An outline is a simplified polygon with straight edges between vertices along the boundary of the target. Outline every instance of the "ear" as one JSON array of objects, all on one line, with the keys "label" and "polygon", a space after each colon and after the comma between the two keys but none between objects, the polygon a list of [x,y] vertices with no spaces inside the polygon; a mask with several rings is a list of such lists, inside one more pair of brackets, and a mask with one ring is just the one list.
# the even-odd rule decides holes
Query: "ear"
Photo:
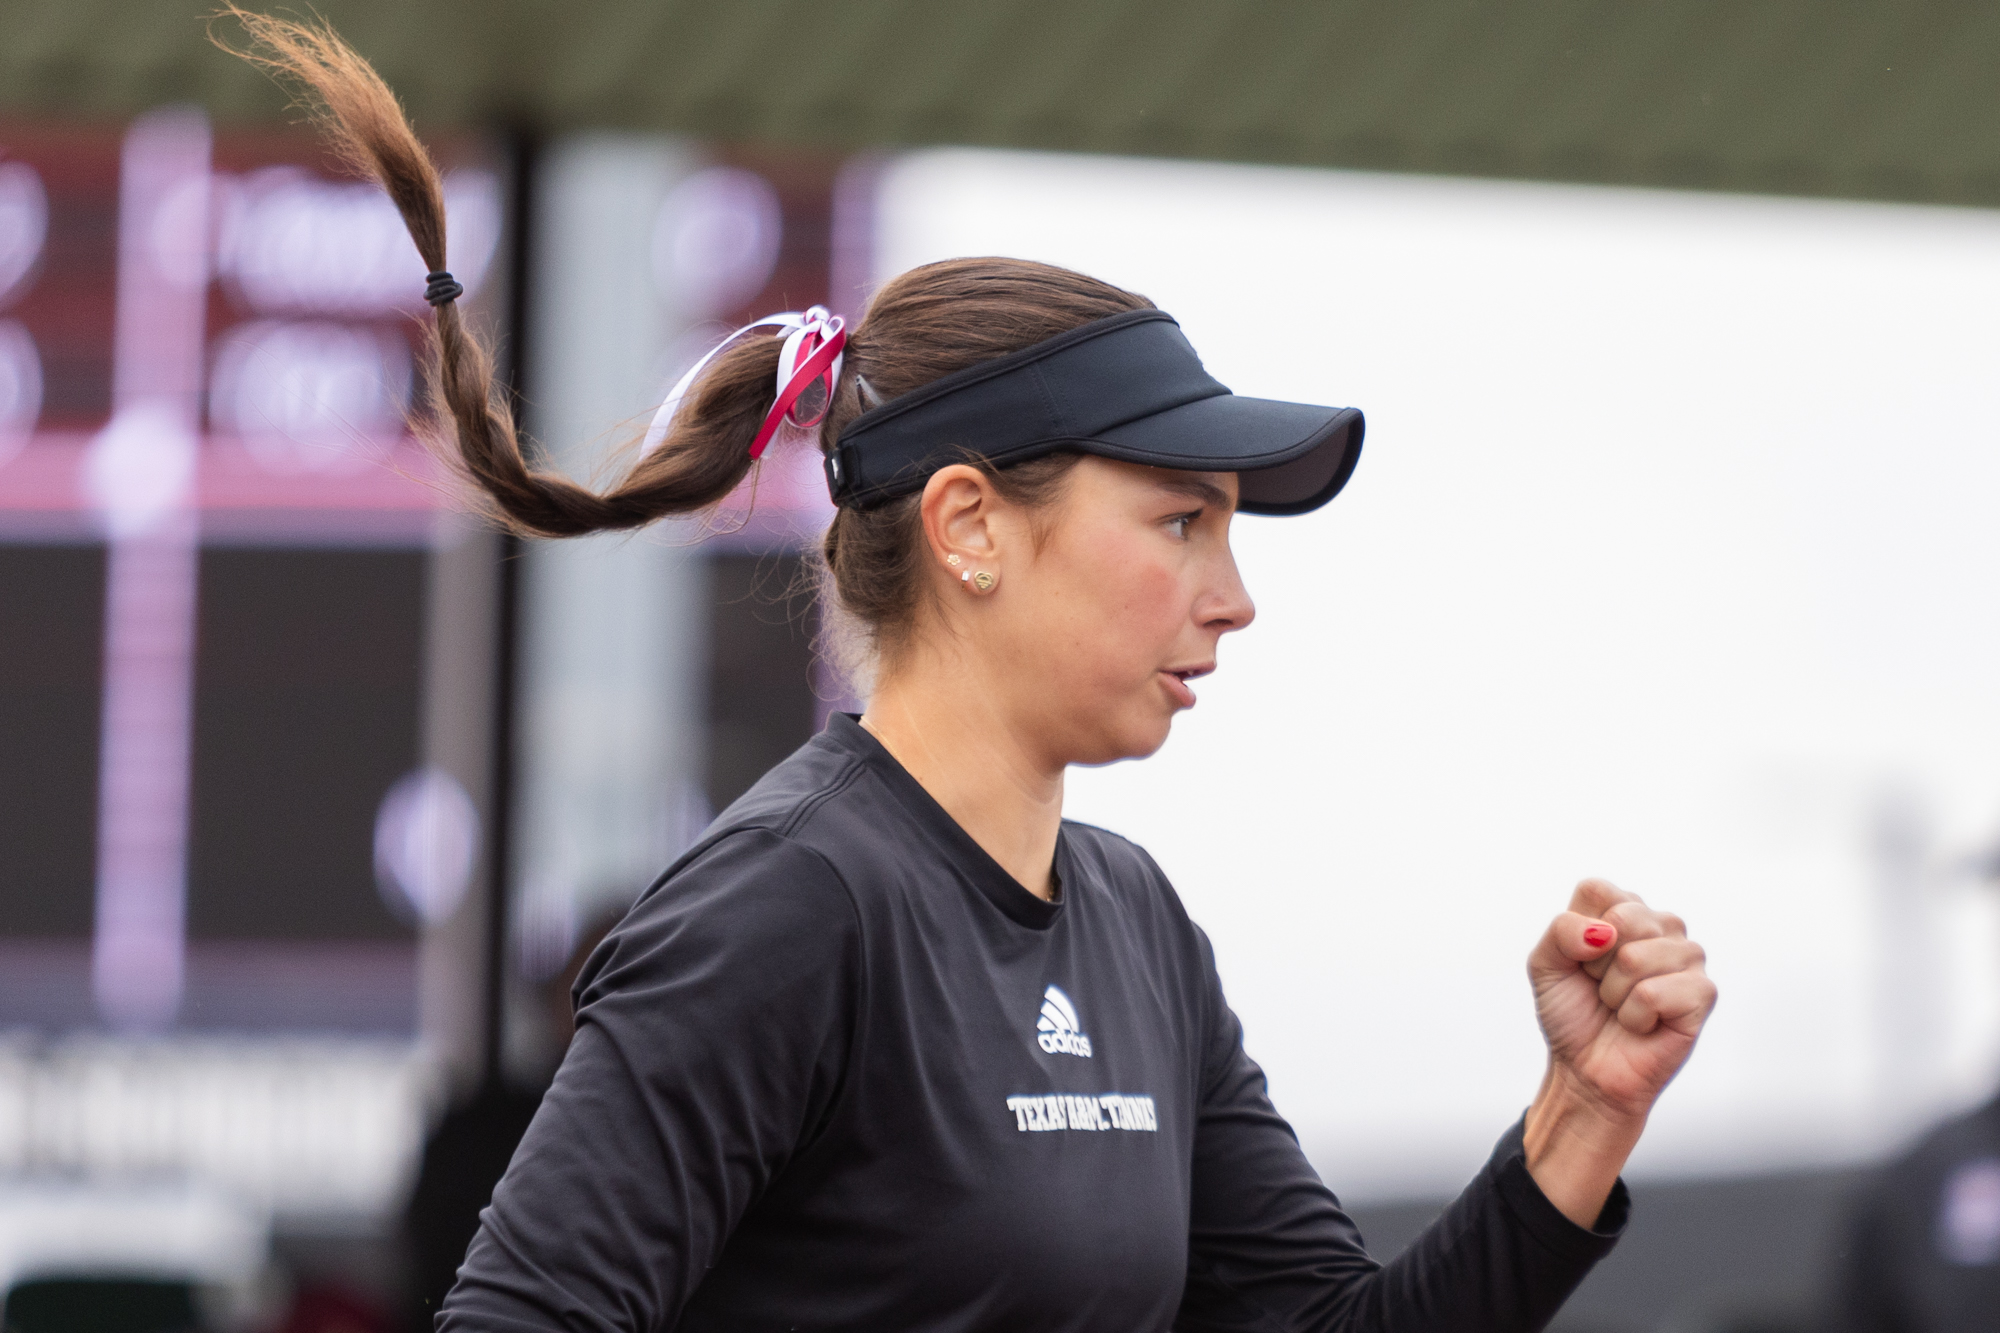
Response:
[{"label": "ear", "polygon": [[[920,504],[927,546],[937,568],[955,579],[964,569],[992,565],[1001,545],[996,517],[1001,504],[989,478],[972,466],[956,464],[941,469],[928,480]],[[959,558],[955,567],[950,559],[953,555]]]}]

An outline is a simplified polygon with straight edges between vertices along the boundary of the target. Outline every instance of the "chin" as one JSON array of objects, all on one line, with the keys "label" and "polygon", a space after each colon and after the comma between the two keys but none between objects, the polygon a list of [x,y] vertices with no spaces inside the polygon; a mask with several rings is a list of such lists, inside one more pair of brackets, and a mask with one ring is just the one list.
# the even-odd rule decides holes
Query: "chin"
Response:
[{"label": "chin", "polygon": [[1110,727],[1100,726],[1069,762],[1081,766],[1101,766],[1122,761],[1147,758],[1162,748],[1169,736],[1172,719],[1170,715],[1159,719],[1136,720],[1125,725]]},{"label": "chin", "polygon": [[1150,729],[1145,738],[1134,745],[1127,756],[1134,759],[1148,758],[1162,748],[1170,736],[1172,719],[1169,717]]}]

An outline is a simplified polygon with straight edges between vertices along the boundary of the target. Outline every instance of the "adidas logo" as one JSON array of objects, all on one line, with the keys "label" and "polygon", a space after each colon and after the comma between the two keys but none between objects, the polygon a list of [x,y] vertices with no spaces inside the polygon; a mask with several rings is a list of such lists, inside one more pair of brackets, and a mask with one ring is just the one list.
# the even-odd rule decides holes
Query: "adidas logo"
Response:
[{"label": "adidas logo", "polygon": [[1057,986],[1049,985],[1046,989],[1037,1024],[1037,1042],[1046,1053],[1064,1053],[1089,1058],[1092,1053],[1090,1038],[1081,1031],[1077,1012],[1071,1000]]}]

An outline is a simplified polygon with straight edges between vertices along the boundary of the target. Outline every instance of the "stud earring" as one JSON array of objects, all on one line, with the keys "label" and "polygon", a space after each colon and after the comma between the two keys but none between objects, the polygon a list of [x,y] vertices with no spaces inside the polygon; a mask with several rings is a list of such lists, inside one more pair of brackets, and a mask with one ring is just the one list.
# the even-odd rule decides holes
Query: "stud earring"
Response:
[{"label": "stud earring", "polygon": [[987,571],[979,571],[971,575],[971,583],[974,589],[981,593],[989,593],[997,584],[998,580],[997,575]]},{"label": "stud earring", "polygon": [[946,556],[946,564],[956,569],[961,563],[961,558],[955,553],[951,553]]}]

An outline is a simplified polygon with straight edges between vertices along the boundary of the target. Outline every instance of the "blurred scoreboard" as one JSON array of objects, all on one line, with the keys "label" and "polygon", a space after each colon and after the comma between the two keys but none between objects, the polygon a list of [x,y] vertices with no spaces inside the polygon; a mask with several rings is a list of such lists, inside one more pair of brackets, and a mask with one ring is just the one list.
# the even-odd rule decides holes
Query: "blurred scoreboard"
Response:
[{"label": "blurred scoreboard", "polygon": [[[373,185],[337,174],[305,134],[214,134],[191,112],[128,133],[0,126],[0,535],[11,541],[88,539],[102,533],[103,487],[83,469],[90,446],[112,419],[122,350],[137,374],[151,361],[192,350],[198,357],[197,409],[204,437],[195,485],[205,541],[298,543],[320,534],[337,543],[424,544],[438,500],[427,459],[404,429],[421,338],[423,266],[387,198]],[[445,146],[451,260],[478,314],[501,236],[500,176],[466,145]],[[120,168],[149,149],[205,160],[206,174],[182,170],[138,236],[120,236]],[[138,321],[121,348],[118,309],[120,258],[164,268],[163,284],[187,290],[186,307]]]},{"label": "blurred scoreboard", "polygon": [[[431,555],[456,532],[446,482],[406,425],[423,345],[423,265],[384,195],[334,169],[307,132],[218,132],[195,110],[167,108],[122,127],[0,126],[0,978],[0,1025],[52,1031],[99,1024],[142,1029],[415,1031],[418,905],[397,890],[470,843],[464,797],[423,779],[424,669]],[[446,177],[452,263],[476,321],[506,310],[502,164],[488,143],[469,139],[436,145]]]}]

